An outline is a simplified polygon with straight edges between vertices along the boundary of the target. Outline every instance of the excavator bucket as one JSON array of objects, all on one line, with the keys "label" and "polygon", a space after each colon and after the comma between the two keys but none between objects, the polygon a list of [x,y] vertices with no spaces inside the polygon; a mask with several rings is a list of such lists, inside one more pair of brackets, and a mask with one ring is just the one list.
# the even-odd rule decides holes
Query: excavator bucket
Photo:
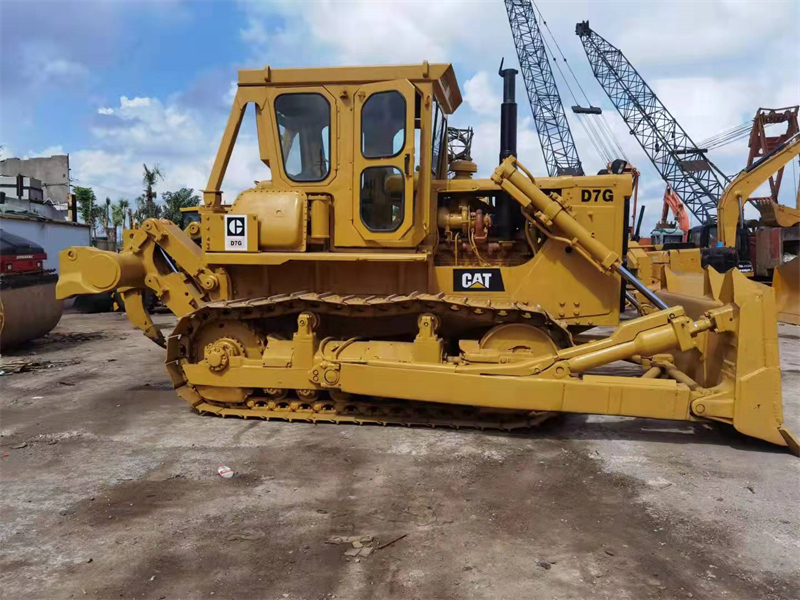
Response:
[{"label": "excavator bucket", "polygon": [[787,263],[775,269],[773,276],[773,287],[776,298],[776,305],[779,321],[796,325],[800,325],[800,257],[796,257]]},{"label": "excavator bucket", "polygon": [[800,223],[800,209],[779,204],[769,197],[763,198],[751,199],[751,203],[754,204],[761,214],[761,219],[764,225],[772,227],[791,227]]}]

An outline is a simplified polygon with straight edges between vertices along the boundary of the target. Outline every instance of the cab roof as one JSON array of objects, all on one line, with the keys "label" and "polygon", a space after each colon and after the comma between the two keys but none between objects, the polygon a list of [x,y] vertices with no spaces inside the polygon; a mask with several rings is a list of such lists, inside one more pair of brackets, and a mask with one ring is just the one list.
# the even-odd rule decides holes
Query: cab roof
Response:
[{"label": "cab roof", "polygon": [[363,84],[405,79],[413,83],[433,81],[435,98],[446,114],[452,114],[462,102],[462,98],[452,63],[431,64],[426,61],[416,65],[368,66],[358,67],[333,67],[282,69],[273,69],[267,65],[261,69],[245,69],[239,71],[238,85],[242,87],[261,86],[276,86],[343,84]]}]

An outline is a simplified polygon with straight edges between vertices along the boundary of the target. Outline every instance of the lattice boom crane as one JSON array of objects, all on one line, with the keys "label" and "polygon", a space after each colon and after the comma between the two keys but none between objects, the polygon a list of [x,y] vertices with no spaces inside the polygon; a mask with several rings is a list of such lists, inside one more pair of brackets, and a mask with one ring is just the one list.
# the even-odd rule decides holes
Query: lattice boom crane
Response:
[{"label": "lattice boom crane", "polygon": [[586,54],[595,76],[641,146],[663,178],[678,195],[689,210],[703,223],[715,222],[717,204],[727,182],[727,177],[707,158],[705,150],[698,147],[667,109],[621,51],[591,29],[587,20],[576,25],[576,33],[581,39]]},{"label": "lattice boom crane", "polygon": [[533,6],[529,0],[504,0],[514,42],[535,124],[542,148],[549,176],[566,175],[584,175],[583,169],[548,59],[545,43],[535,15]]}]

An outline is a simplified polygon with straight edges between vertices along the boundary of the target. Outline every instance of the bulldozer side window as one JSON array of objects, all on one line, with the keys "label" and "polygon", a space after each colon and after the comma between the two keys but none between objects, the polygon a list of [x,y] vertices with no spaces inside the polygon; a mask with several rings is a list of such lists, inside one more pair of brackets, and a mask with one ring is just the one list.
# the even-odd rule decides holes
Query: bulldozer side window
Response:
[{"label": "bulldozer side window", "polygon": [[277,97],[274,104],[280,139],[281,153],[286,174],[292,181],[303,182],[323,181],[328,175],[330,170],[330,129],[331,111],[330,104],[322,95],[314,93],[296,93],[294,94],[283,94]]},{"label": "bulldozer side window", "polygon": [[390,232],[396,230],[403,220],[405,179],[403,173],[395,167],[387,166],[383,167],[369,167],[363,170],[361,176],[360,208],[361,218],[364,224],[372,231]]},{"label": "bulldozer side window", "polygon": [[432,137],[432,147],[431,170],[434,177],[438,179],[442,152],[445,147],[445,137],[447,129],[447,121],[437,102],[434,99],[434,109]]},{"label": "bulldozer side window", "polygon": [[402,94],[396,91],[388,91],[372,94],[366,101],[361,112],[362,154],[365,158],[388,158],[396,156],[400,153],[405,145],[406,101]]}]

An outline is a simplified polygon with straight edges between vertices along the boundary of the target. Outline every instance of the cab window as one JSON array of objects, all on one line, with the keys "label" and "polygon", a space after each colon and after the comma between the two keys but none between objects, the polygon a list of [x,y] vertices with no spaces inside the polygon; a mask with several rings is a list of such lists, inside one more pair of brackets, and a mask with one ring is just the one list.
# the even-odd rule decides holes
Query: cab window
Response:
[{"label": "cab window", "polygon": [[361,182],[360,210],[362,222],[372,231],[390,232],[396,230],[403,220],[405,178],[400,169],[392,166],[378,166],[365,168],[361,173]]},{"label": "cab window", "polygon": [[280,139],[281,154],[286,175],[293,181],[302,182],[323,181],[330,173],[330,134],[331,112],[330,105],[325,97],[316,93],[296,93],[277,96],[274,104]]},{"label": "cab window", "polygon": [[387,91],[373,94],[366,101],[361,111],[362,155],[366,158],[372,159],[379,158],[388,158],[396,156],[401,152],[405,144],[406,102],[402,94],[396,91]]},{"label": "cab window", "polygon": [[439,173],[441,162],[441,155],[446,149],[446,145],[445,138],[447,130],[447,119],[436,101],[434,99],[433,116],[432,143],[431,170],[434,178],[439,178]]}]

